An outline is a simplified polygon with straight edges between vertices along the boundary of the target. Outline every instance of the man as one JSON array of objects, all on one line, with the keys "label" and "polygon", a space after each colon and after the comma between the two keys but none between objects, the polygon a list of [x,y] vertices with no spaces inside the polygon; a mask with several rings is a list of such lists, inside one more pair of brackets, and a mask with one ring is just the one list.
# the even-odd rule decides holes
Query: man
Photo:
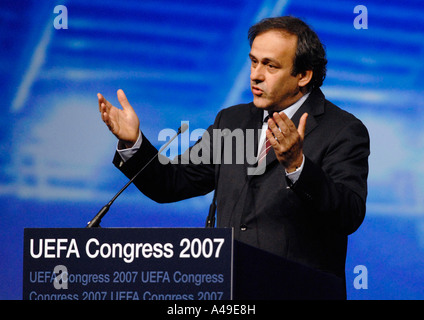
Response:
[{"label": "man", "polygon": [[[181,161],[164,165],[159,161],[153,161],[135,181],[135,185],[147,196],[158,202],[171,202],[206,194],[215,189],[217,209],[217,227],[234,227],[236,239],[240,241],[285,258],[344,278],[347,241],[347,236],[356,230],[364,220],[367,189],[369,142],[367,130],[358,119],[327,101],[319,88],[325,78],[326,66],[325,50],[317,36],[303,21],[293,17],[279,17],[264,20],[250,28],[251,90],[253,94],[253,102],[230,107],[219,112],[214,123],[200,140],[179,159],[189,158],[190,152],[200,152],[211,160],[200,164]],[[100,112],[103,120],[119,141],[114,163],[130,178],[157,152],[139,129],[139,120],[122,90],[118,90],[118,97],[122,110],[111,105],[102,95],[98,94]],[[214,158],[217,152],[212,136],[215,129],[245,132],[262,128],[266,129],[266,134],[255,136],[254,141],[258,163],[265,157],[266,169],[262,174],[248,174],[250,163],[223,163]],[[262,149],[268,142],[272,147],[268,154]]]}]

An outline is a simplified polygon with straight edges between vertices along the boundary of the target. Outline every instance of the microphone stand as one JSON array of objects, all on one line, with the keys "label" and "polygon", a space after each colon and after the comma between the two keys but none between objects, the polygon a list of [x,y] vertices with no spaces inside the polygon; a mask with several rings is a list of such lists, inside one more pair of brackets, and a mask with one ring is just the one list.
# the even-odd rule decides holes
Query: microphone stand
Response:
[{"label": "microphone stand", "polygon": [[[218,165],[217,163],[218,167],[217,172],[215,176],[215,188],[212,202],[209,208],[209,212],[205,223],[205,228],[213,228],[215,227],[216,213],[217,204],[216,203],[218,184],[218,178],[219,180],[221,161]],[[224,130],[222,137],[225,139],[229,132]]]},{"label": "microphone stand", "polygon": [[165,148],[177,137],[182,133],[188,129],[188,125],[184,123],[178,130],[178,131],[148,162],[134,175],[116,195],[100,210],[92,220],[88,222],[86,228],[100,227],[100,223],[102,219],[107,213],[114,202],[128,187],[139,175]]}]

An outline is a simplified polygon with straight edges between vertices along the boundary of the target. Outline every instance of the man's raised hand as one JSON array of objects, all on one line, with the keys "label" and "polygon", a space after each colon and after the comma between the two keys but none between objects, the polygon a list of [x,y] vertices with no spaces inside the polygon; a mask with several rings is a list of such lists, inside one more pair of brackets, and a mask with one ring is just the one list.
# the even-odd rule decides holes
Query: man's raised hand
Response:
[{"label": "man's raised hand", "polygon": [[117,92],[117,97],[123,109],[116,108],[99,93],[97,94],[99,106],[99,110],[103,121],[114,135],[125,144],[126,148],[132,147],[138,139],[139,131],[139,119],[129,102],[123,90],[119,89]]},{"label": "man's raised hand", "polygon": [[281,164],[285,167],[287,172],[293,172],[299,167],[300,167],[303,161],[303,142],[305,134],[306,122],[308,116],[307,112],[303,114],[300,120],[298,128],[296,128],[293,122],[283,113],[274,113],[272,118],[268,120],[269,129],[266,130],[266,135],[275,152],[277,158]]}]

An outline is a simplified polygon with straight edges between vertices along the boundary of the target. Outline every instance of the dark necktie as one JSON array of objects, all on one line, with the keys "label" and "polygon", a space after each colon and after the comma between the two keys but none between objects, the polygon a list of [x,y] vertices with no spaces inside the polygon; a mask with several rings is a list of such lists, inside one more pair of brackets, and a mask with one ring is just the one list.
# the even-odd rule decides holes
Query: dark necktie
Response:
[{"label": "dark necktie", "polygon": [[[265,140],[263,144],[262,145],[261,150],[259,154],[258,160],[258,164],[261,164],[266,158],[267,153],[268,153],[271,148],[271,145],[267,137],[265,137]],[[269,118],[269,116],[267,116],[264,120],[264,122],[268,123],[267,122]]]}]

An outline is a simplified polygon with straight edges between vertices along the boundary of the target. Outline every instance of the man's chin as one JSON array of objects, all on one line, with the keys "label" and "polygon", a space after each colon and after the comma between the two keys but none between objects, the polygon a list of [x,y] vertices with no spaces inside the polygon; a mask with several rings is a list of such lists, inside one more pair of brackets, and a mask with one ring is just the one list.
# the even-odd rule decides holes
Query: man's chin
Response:
[{"label": "man's chin", "polygon": [[270,104],[262,98],[254,96],[253,102],[255,106],[256,107],[260,109],[267,110],[270,106]]},{"label": "man's chin", "polygon": [[283,108],[274,104],[269,101],[259,97],[254,96],[253,103],[257,109],[267,110],[269,113],[278,112],[279,112],[285,108]]}]

